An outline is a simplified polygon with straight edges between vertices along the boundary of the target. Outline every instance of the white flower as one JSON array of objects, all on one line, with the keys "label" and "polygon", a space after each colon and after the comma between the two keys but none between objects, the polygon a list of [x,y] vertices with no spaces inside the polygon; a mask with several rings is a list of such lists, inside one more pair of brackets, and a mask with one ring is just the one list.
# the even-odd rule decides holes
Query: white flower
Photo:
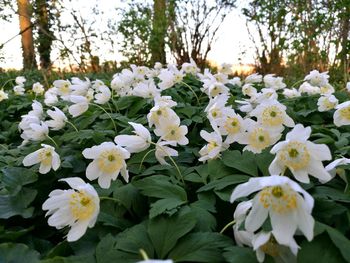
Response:
[{"label": "white flower", "polygon": [[235,240],[238,246],[244,246],[242,245],[252,246],[252,241],[254,234],[251,232],[244,230],[240,230],[240,228],[241,224],[245,221],[248,211],[251,209],[252,205],[252,200],[247,200],[249,201],[244,201],[239,203],[236,208],[234,214],[234,219],[235,223],[233,227]]},{"label": "white flower", "polygon": [[334,122],[334,124],[338,127],[345,125],[349,125],[350,123],[350,101],[346,101],[336,106],[336,111],[335,111],[333,116]]},{"label": "white flower", "polygon": [[327,111],[328,111],[335,108],[338,104],[338,99],[333,95],[329,95],[327,96],[322,96],[319,98],[317,103],[318,107],[318,111],[322,112]]},{"label": "white flower", "polygon": [[173,86],[177,83],[181,82],[184,76],[184,74],[176,69],[172,68],[173,69],[162,69],[158,77],[160,80],[159,84],[158,85],[161,90],[164,90],[169,88]]},{"label": "white flower", "polygon": [[17,95],[24,95],[25,92],[24,85],[16,85],[13,89],[13,90],[16,96]]},{"label": "white flower", "polygon": [[295,124],[293,120],[286,113],[286,106],[280,103],[276,100],[264,100],[263,102],[258,105],[255,109],[250,112],[250,116],[255,116],[260,123],[265,127],[272,129],[281,130],[283,130],[283,125],[287,126],[288,127],[293,127]]},{"label": "white flower", "polygon": [[155,106],[164,107],[169,107],[171,108],[177,105],[177,102],[173,101],[171,97],[172,96],[162,96],[158,95],[154,97],[154,104]]},{"label": "white flower", "polygon": [[337,171],[336,167],[342,165],[346,165],[350,164],[350,159],[346,158],[343,157],[335,160],[327,165],[325,168],[330,174],[332,177],[332,178],[336,175],[338,171]]},{"label": "white flower", "polygon": [[27,114],[30,115],[35,116],[39,118],[40,119],[44,118],[43,117],[43,113],[44,113],[42,104],[39,102],[35,100],[33,100],[33,102],[31,106],[32,106],[32,110]]},{"label": "white flower", "polygon": [[72,95],[85,96],[86,96],[88,91],[91,87],[91,83],[89,79],[87,78],[85,78],[85,81],[78,78],[77,77],[73,77],[71,80],[72,84],[70,87],[71,91],[72,89],[71,93]]},{"label": "white flower", "polygon": [[177,116],[173,118],[164,118],[159,124],[154,131],[154,133],[158,136],[160,136],[162,140],[171,141],[173,141],[180,145],[185,145],[189,143],[189,140],[184,136],[188,133],[188,129],[187,126],[183,125],[180,126],[180,118]]},{"label": "white flower", "polygon": [[70,95],[70,101],[76,104],[69,106],[68,110],[72,117],[76,117],[81,115],[88,110],[89,106],[89,102],[87,98],[83,96]]},{"label": "white flower", "polygon": [[320,87],[320,94],[323,95],[330,95],[335,92],[335,90],[333,86],[328,83],[325,85]]},{"label": "white flower", "polygon": [[159,105],[155,105],[150,111],[147,116],[149,127],[152,127],[154,124],[156,127],[160,125],[161,122],[165,119],[170,119],[177,118],[177,115],[174,110],[173,110],[168,106]]},{"label": "white flower", "polygon": [[257,91],[251,83],[248,83],[243,85],[242,90],[243,95],[245,95],[251,97],[255,96],[257,93]]},{"label": "white flower", "polygon": [[234,77],[233,79],[229,80],[229,83],[233,85],[235,85],[239,87],[241,87],[242,83],[240,78],[238,77]]},{"label": "white flower", "polygon": [[324,86],[329,83],[328,82],[329,77],[328,72],[326,72],[320,73],[319,71],[315,70],[312,71],[303,79],[309,81],[313,86],[317,86],[319,87]]},{"label": "white flower", "polygon": [[30,115],[29,114],[21,116],[22,119],[18,126],[19,128],[19,130],[26,130],[31,129],[30,126],[31,122],[32,123],[40,124],[40,120],[37,116],[33,115]]},{"label": "white flower", "polygon": [[222,63],[220,68],[219,69],[219,70],[221,73],[229,75],[232,74],[232,64],[224,63]]},{"label": "white flower", "polygon": [[311,95],[320,94],[321,92],[320,88],[318,86],[314,86],[308,83],[309,82],[304,82],[299,88],[299,92],[302,93],[308,93],[306,94]]},{"label": "white flower", "polygon": [[99,86],[97,89],[98,91],[99,92],[95,94],[95,100],[94,102],[98,104],[103,104],[107,103],[110,99],[111,97],[111,93],[110,89],[106,86]]},{"label": "white flower", "polygon": [[49,131],[47,124],[45,122],[41,121],[41,124],[34,123],[30,123],[29,125],[29,129],[24,130],[20,137],[24,139],[24,140],[41,141],[45,140],[47,138]]},{"label": "white flower", "polygon": [[57,89],[57,94],[61,96],[65,97],[69,95],[70,95],[71,91],[71,83],[67,80],[55,80],[53,83],[53,84]]},{"label": "white flower", "polygon": [[256,153],[260,153],[266,148],[270,146],[275,144],[281,137],[281,132],[277,130],[272,130],[262,126],[258,123],[250,119],[245,119],[244,122],[245,128],[246,126],[247,133],[241,134],[239,140],[238,138],[238,143],[247,145],[242,150],[247,150]]},{"label": "white flower", "polygon": [[55,171],[59,168],[60,164],[60,159],[59,155],[55,152],[55,148],[49,145],[43,144],[40,145],[44,148],[42,148],[26,156],[23,160],[23,165],[26,166],[31,166],[35,164],[40,163],[39,173],[44,174],[48,173],[51,169],[51,168]]},{"label": "white flower", "polygon": [[46,124],[53,130],[58,130],[62,129],[65,125],[67,120],[68,120],[64,113],[59,109],[56,107],[54,107],[54,111],[50,110],[47,111],[47,114],[53,119],[51,120],[46,121]]},{"label": "white flower", "polygon": [[45,92],[44,96],[45,98],[44,102],[46,104],[44,105],[51,106],[57,103],[58,102],[57,91],[58,93],[57,88],[54,87],[49,89]]},{"label": "white flower", "polygon": [[200,71],[195,62],[191,57],[190,59],[190,63],[183,63],[182,66],[182,71],[186,72],[185,73],[194,75]]},{"label": "white flower", "polygon": [[281,77],[275,77],[274,74],[269,74],[265,76],[264,76],[263,80],[265,85],[267,88],[271,88],[275,90],[283,89],[287,86],[286,85],[283,81],[283,78]]},{"label": "white flower", "polygon": [[220,152],[226,149],[227,149],[227,147],[223,145],[222,139],[221,135],[217,132],[213,132],[209,133],[205,130],[201,130],[200,132],[200,136],[209,143],[203,147],[199,152],[200,156],[199,161],[205,162],[205,161],[213,159],[220,157]]},{"label": "white flower", "polygon": [[24,82],[26,82],[26,78],[23,76],[17,76],[15,80],[16,84],[19,85],[24,85]]},{"label": "white flower", "polygon": [[346,89],[349,93],[350,91],[350,82],[347,82],[346,87]]},{"label": "white flower", "polygon": [[262,75],[258,74],[259,73],[255,73],[253,74],[252,74],[246,77],[245,82],[246,83],[257,83],[262,82],[263,78]]},{"label": "white flower", "polygon": [[245,229],[250,232],[255,232],[261,227],[269,216],[272,228],[272,233],[279,244],[288,246],[291,242],[296,231],[298,228],[310,242],[313,238],[314,220],[311,213],[314,203],[313,197],[303,189],[295,182],[288,178],[283,176],[272,175],[267,177],[251,178],[247,182],[237,186],[234,190],[231,196],[231,203],[240,198],[249,195],[259,190],[252,200],[252,207],[245,220]]},{"label": "white flower", "polygon": [[289,244],[280,245],[276,240],[272,233],[273,232],[266,232],[262,231],[255,235],[254,236],[252,242],[253,248],[256,252],[257,258],[259,262],[264,262],[265,254],[267,254],[274,258],[275,262],[296,262],[296,257],[299,247],[293,238],[291,238]]},{"label": "white flower", "polygon": [[208,119],[211,119],[216,120],[220,118],[224,118],[226,116],[226,112],[228,108],[225,107],[226,104],[228,99],[229,98],[227,94],[221,94],[210,100],[207,106],[204,111],[208,113],[207,114]]},{"label": "white flower", "polygon": [[141,152],[149,148],[151,140],[151,135],[147,128],[146,128],[141,124],[130,122],[129,123],[134,129],[134,131],[135,135],[120,135],[116,136],[114,140],[116,144],[117,144],[124,147],[125,149],[131,153],[134,153]]},{"label": "white flower", "polygon": [[153,98],[157,96],[160,96],[160,92],[161,90],[157,88],[153,80],[147,80],[149,81],[144,81],[137,84],[134,88],[132,94],[135,96],[137,96],[145,98]]},{"label": "white flower", "polygon": [[99,198],[97,192],[91,185],[84,182],[81,178],[75,177],[61,179],[58,181],[65,181],[74,189],[64,190],[56,189],[49,194],[49,198],[43,203],[42,208],[44,210],[48,210],[46,216],[50,215],[48,222],[49,225],[58,228],[56,229],[61,229],[66,226],[70,226],[71,228],[68,233],[67,238],[68,242],[76,241],[84,235],[87,229],[87,227],[92,228],[96,222],[99,211]]},{"label": "white flower", "polygon": [[43,94],[45,90],[44,91],[43,85],[38,82],[37,82],[33,84],[32,88],[33,92],[37,95],[41,95]]},{"label": "white flower", "polygon": [[112,180],[116,180],[120,172],[126,182],[128,182],[129,175],[126,166],[125,159],[130,158],[130,153],[123,148],[111,142],[105,142],[100,145],[85,149],[82,153],[85,158],[94,160],[88,165],[86,171],[86,175],[89,180],[93,180],[98,179],[98,183],[100,187],[105,189],[109,188]]},{"label": "white flower", "polygon": [[222,94],[229,94],[229,90],[223,83],[217,82],[215,82],[209,86],[208,91],[208,95],[212,98]]},{"label": "white flower", "polygon": [[8,99],[8,94],[5,92],[4,91],[2,88],[0,91],[0,102],[4,100]]},{"label": "white flower", "polygon": [[163,165],[170,165],[165,161],[165,157],[169,157],[178,156],[178,152],[167,145],[176,146],[176,142],[168,141],[158,141],[156,144],[155,156],[159,163]]},{"label": "white flower", "polygon": [[322,163],[323,160],[331,160],[331,153],[327,145],[323,144],[317,144],[307,141],[311,134],[311,128],[309,127],[304,128],[302,124],[297,124],[286,136],[286,140],[278,143],[271,149],[271,153],[276,154],[275,158],[269,166],[269,172],[272,174],[283,174],[287,168],[289,169],[297,180],[304,183],[310,183],[309,174],[317,178],[323,183],[330,181],[331,177],[324,167]]},{"label": "white flower", "polygon": [[224,117],[217,120],[217,123],[219,127],[220,134],[223,135],[227,135],[225,142],[226,143],[230,144],[236,141],[240,138],[241,134],[245,132],[245,128],[243,119],[240,115],[235,113],[233,109],[228,109],[225,116]]},{"label": "white flower", "polygon": [[283,95],[287,98],[294,98],[299,97],[301,96],[300,92],[296,89],[295,88],[289,89],[285,88],[283,91]]}]

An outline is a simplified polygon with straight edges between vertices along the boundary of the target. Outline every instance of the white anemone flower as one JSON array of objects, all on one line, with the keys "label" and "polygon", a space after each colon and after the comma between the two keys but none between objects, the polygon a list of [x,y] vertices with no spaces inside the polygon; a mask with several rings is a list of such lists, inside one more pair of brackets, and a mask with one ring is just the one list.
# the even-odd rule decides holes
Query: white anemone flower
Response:
[{"label": "white anemone flower", "polygon": [[252,247],[252,242],[254,235],[254,233],[244,230],[240,230],[240,227],[245,220],[248,212],[251,209],[252,205],[252,200],[247,200],[249,201],[243,201],[238,204],[235,210],[234,215],[234,219],[235,223],[233,227],[234,235],[235,240],[238,246],[242,246],[244,245]]},{"label": "white anemone flower", "polygon": [[129,176],[126,166],[125,160],[130,158],[130,153],[125,149],[111,142],[105,142],[100,145],[85,149],[82,153],[85,158],[94,160],[88,165],[86,171],[86,175],[89,180],[93,180],[98,179],[98,183],[100,187],[105,189],[109,188],[112,180],[116,180],[120,172],[126,182],[128,182]]},{"label": "white anemone flower", "polygon": [[25,139],[26,140],[38,141],[42,141],[46,139],[48,137],[49,131],[47,124],[44,122],[42,120],[40,124],[34,123],[34,122],[29,124],[29,129],[24,130],[22,134],[21,133],[21,138]]},{"label": "white anemone flower", "polygon": [[337,167],[342,165],[346,165],[350,164],[350,159],[344,157],[335,160],[327,165],[325,168],[330,174],[333,178],[338,172],[343,179],[344,177],[346,182],[347,180],[344,173],[345,171],[342,169],[337,169]]},{"label": "white anemone flower", "polygon": [[204,161],[215,159],[220,157],[220,153],[224,150],[228,148],[224,143],[223,145],[221,134],[215,131],[210,133],[204,130],[200,130],[200,136],[205,140],[208,142],[199,152],[201,156],[198,161],[206,162]]},{"label": "white anemone flower", "polygon": [[316,70],[313,70],[303,79],[309,81],[313,86],[317,86],[319,87],[324,86],[329,83],[328,82],[329,77],[328,72],[326,72],[320,73],[320,72]]},{"label": "white anemone flower", "polygon": [[26,78],[23,76],[17,76],[15,79],[16,84],[19,85],[24,85],[25,81],[26,83]]},{"label": "white anemone flower", "polygon": [[237,141],[241,144],[247,145],[242,150],[247,150],[256,153],[260,153],[266,148],[270,146],[275,144],[281,137],[281,131],[269,129],[250,119],[245,119],[244,122],[247,132],[241,134]]},{"label": "white anemone flower", "polygon": [[155,106],[164,107],[169,107],[171,108],[177,105],[177,102],[173,101],[171,96],[162,96],[158,95],[154,97],[154,104]]},{"label": "white anemone flower", "polygon": [[219,69],[219,73],[220,71],[221,73],[229,75],[232,74],[232,66],[234,65],[226,63],[222,63]]},{"label": "white anemone flower", "polygon": [[162,140],[169,141],[173,141],[180,145],[187,145],[189,142],[188,137],[187,139],[185,135],[188,133],[188,127],[184,125],[180,125],[180,118],[177,116],[173,118],[164,118],[159,124],[154,131],[154,133],[158,136],[160,136]]},{"label": "white anemone flower", "polygon": [[223,83],[217,82],[215,82],[209,86],[208,91],[208,95],[213,98],[221,94],[229,94],[229,88],[227,88]]},{"label": "white anemone flower", "polygon": [[289,117],[286,113],[286,106],[280,103],[276,100],[266,100],[261,103],[253,110],[248,114],[251,116],[255,116],[262,126],[267,127],[270,129],[283,130],[283,125],[290,127],[294,127],[295,125],[293,119]]},{"label": "white anemone flower", "polygon": [[326,96],[321,96],[318,100],[317,104],[318,106],[318,110],[319,112],[323,112],[328,111],[335,108],[338,104],[338,99],[333,95],[328,95]]},{"label": "white anemone flower", "polygon": [[48,210],[45,216],[50,216],[47,223],[51,226],[61,229],[66,226],[71,227],[67,235],[67,241],[70,242],[76,241],[84,235],[88,227],[91,228],[94,226],[98,216],[100,207],[98,195],[96,191],[90,184],[86,183],[79,177],[73,177],[69,178],[61,179],[58,181],[65,181],[74,189],[64,190],[56,189],[49,194],[49,198],[43,203],[42,208],[44,210]]},{"label": "white anemone flower", "polygon": [[240,115],[235,113],[233,109],[229,109],[231,110],[227,110],[226,115],[225,117],[217,120],[218,127],[220,134],[224,136],[227,135],[226,140],[225,138],[225,143],[230,144],[234,142],[239,140],[241,134],[245,132],[244,120],[243,119]]},{"label": "white anemone flower", "polygon": [[229,83],[235,86],[241,87],[242,85],[241,79],[238,77],[234,77],[234,78],[229,80]]},{"label": "white anemone flower", "polygon": [[304,82],[299,88],[299,92],[302,93],[308,93],[306,94],[311,95],[320,94],[321,92],[320,88],[318,86],[314,86],[307,82]]},{"label": "white anemone flower", "polygon": [[238,185],[234,190],[229,201],[233,202],[239,198],[247,196],[255,192],[259,191],[252,200],[252,207],[245,220],[245,229],[250,232],[254,232],[260,229],[269,216],[272,229],[272,233],[276,240],[279,244],[289,246],[297,229],[301,231],[310,242],[313,238],[314,232],[314,220],[311,214],[314,204],[314,198],[298,185],[298,184],[287,177],[281,176],[273,175],[268,177],[251,178],[248,182]]},{"label": "white anemone flower", "polygon": [[347,101],[340,104],[335,107],[336,111],[335,111],[333,116],[334,122],[334,124],[338,127],[346,125],[350,125],[350,101]]},{"label": "white anemone flower", "polygon": [[294,98],[299,97],[301,96],[300,92],[296,89],[295,88],[289,89],[285,88],[283,91],[283,95],[287,98]]},{"label": "white anemone flower", "polygon": [[43,85],[38,82],[37,82],[33,84],[32,88],[33,92],[37,95],[41,95],[44,94],[44,90],[45,92]]},{"label": "white anemone flower", "polygon": [[52,168],[55,171],[59,168],[60,164],[60,159],[59,155],[55,152],[55,148],[49,145],[43,144],[40,145],[44,148],[42,148],[26,156],[23,160],[23,165],[26,166],[31,166],[40,162],[39,173],[44,174],[48,173]]},{"label": "white anemone flower", "polygon": [[70,97],[70,101],[74,103],[73,105],[69,106],[68,110],[72,117],[76,117],[81,115],[88,110],[89,106],[89,101],[86,97],[82,96],[71,95]]},{"label": "white anemone flower", "polygon": [[111,96],[111,92],[109,88],[106,86],[102,85],[97,87],[98,93],[95,94],[95,98],[94,102],[101,105],[106,103],[110,100]]},{"label": "white anemone flower", "polygon": [[66,97],[70,95],[72,90],[71,89],[71,85],[70,81],[66,80],[55,80],[53,83],[54,87],[58,88],[57,89],[57,94],[63,97]]},{"label": "white anemone flower", "polygon": [[154,124],[157,128],[159,126],[161,122],[165,119],[170,119],[177,118],[177,115],[174,110],[169,107],[171,106],[155,105],[150,111],[147,116],[149,127],[152,127]]},{"label": "white anemone flower", "polygon": [[33,100],[33,102],[31,106],[32,106],[32,110],[30,111],[29,111],[28,115],[36,116],[40,119],[44,118],[43,117],[43,113],[44,113],[42,104],[39,102],[35,100]]},{"label": "white anemone flower", "polygon": [[18,85],[14,86],[13,90],[16,96],[17,95],[24,95],[25,91],[24,85]]},{"label": "white anemone flower", "polygon": [[247,83],[243,85],[242,90],[242,94],[250,97],[256,96],[257,92],[257,90],[253,85],[252,83]]},{"label": "white anemone flower", "polygon": [[310,183],[309,174],[319,179],[323,183],[330,181],[331,177],[324,167],[322,163],[323,160],[331,160],[331,153],[327,145],[323,144],[316,144],[307,140],[311,134],[311,128],[309,127],[304,128],[302,124],[297,124],[286,136],[286,140],[278,143],[271,149],[271,153],[276,154],[275,158],[269,166],[269,172],[272,174],[284,174],[287,167],[290,170],[295,178],[302,183]]},{"label": "white anemone flower", "polygon": [[176,142],[168,141],[160,141],[156,143],[155,156],[159,163],[163,165],[168,165],[170,164],[165,161],[165,157],[169,157],[178,156],[178,152],[174,149],[166,145],[175,146],[176,146]]},{"label": "white anemone flower", "polygon": [[46,124],[53,130],[58,130],[62,129],[65,125],[68,119],[62,111],[56,107],[54,107],[54,112],[53,110],[49,110],[48,109],[47,114],[53,119],[51,120],[46,121]]},{"label": "white anemone flower", "polygon": [[263,76],[257,73],[253,73],[255,74],[252,74],[246,77],[247,78],[243,81],[246,83],[258,83],[262,82],[263,78]]},{"label": "white anemone flower", "polygon": [[134,131],[135,135],[120,135],[116,136],[114,140],[116,144],[122,146],[128,151],[131,153],[134,153],[141,152],[149,148],[151,140],[151,135],[147,128],[146,128],[141,124],[130,122],[129,123],[134,129]]},{"label": "white anemone flower", "polygon": [[8,93],[6,93],[2,88],[0,91],[0,102],[4,100],[8,99]]},{"label": "white anemone flower", "polygon": [[49,89],[45,92],[44,97],[45,97],[44,101],[45,105],[50,106],[51,106],[57,103],[58,101],[57,92],[57,88],[54,87]]}]

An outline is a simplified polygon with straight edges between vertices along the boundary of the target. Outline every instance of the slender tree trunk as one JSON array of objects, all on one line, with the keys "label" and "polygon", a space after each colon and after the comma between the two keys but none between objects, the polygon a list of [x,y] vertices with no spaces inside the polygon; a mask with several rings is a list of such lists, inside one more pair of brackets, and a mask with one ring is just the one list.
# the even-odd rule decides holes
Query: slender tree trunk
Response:
[{"label": "slender tree trunk", "polygon": [[38,28],[38,50],[40,58],[40,68],[47,69],[51,67],[51,61],[50,57],[51,51],[51,46],[53,38],[52,32],[50,30],[50,16],[48,8],[48,0],[36,0],[35,2],[36,6],[35,10],[36,16],[36,20]]},{"label": "slender tree trunk", "polygon": [[31,69],[36,69],[37,67],[35,57],[34,45],[33,40],[32,26],[31,21],[30,22],[31,16],[30,5],[29,0],[17,0],[19,20],[20,27],[21,37],[23,56],[23,68],[24,70]]},{"label": "slender tree trunk", "polygon": [[344,9],[345,9],[343,21],[341,31],[341,45],[342,49],[340,53],[341,55],[340,61],[341,60],[340,66],[342,70],[344,75],[343,74],[344,83],[345,83],[350,80],[349,77],[349,55],[350,51],[349,47],[350,37],[350,7],[345,5]]},{"label": "slender tree trunk", "polygon": [[152,56],[152,63],[159,62],[166,64],[165,43],[165,39],[168,26],[166,16],[166,0],[154,0],[153,15],[153,25],[150,42],[149,44]]}]

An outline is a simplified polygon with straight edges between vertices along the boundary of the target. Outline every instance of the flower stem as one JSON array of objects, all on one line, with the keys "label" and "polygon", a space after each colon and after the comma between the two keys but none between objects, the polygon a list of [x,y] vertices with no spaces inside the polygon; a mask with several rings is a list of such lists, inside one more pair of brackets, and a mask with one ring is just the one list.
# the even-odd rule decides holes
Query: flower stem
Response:
[{"label": "flower stem", "polygon": [[101,198],[100,196],[100,200],[109,200],[113,201],[117,203],[121,203],[122,202],[118,199],[106,196],[102,196]]},{"label": "flower stem", "polygon": [[292,88],[296,86],[298,84],[304,81],[304,79],[303,79],[301,80],[300,80],[294,83],[291,87]]},{"label": "flower stem", "polygon": [[141,171],[141,168],[143,163],[145,159],[148,155],[150,153],[156,150],[157,149],[152,149],[150,150],[144,155],[142,159],[139,167],[139,171]]},{"label": "flower stem", "polygon": [[53,142],[57,149],[58,147],[58,146],[56,142],[55,142],[53,138],[51,138],[48,134],[46,137]]},{"label": "flower stem", "polygon": [[71,122],[67,120],[66,119],[66,123],[70,124],[75,130],[76,132],[80,132],[79,131],[75,125]]},{"label": "flower stem", "polygon": [[192,88],[191,86],[184,82],[179,82],[189,88],[192,92],[196,98],[198,105],[200,104],[199,99],[195,92]]},{"label": "flower stem", "polygon": [[102,110],[108,115],[112,122],[115,130],[117,133],[117,128],[115,123],[112,117],[104,108],[99,105],[94,103],[90,103],[90,104],[95,106],[101,109]]},{"label": "flower stem", "polygon": [[235,220],[232,221],[225,225],[221,231],[220,230],[220,234],[223,234],[226,229],[235,224]]},{"label": "flower stem", "polygon": [[145,260],[149,260],[149,258],[147,254],[144,249],[141,248],[139,251],[144,261]]},{"label": "flower stem", "polygon": [[3,89],[7,83],[11,82],[9,81],[13,81],[16,79],[11,79],[7,80],[2,86],[1,89]]}]

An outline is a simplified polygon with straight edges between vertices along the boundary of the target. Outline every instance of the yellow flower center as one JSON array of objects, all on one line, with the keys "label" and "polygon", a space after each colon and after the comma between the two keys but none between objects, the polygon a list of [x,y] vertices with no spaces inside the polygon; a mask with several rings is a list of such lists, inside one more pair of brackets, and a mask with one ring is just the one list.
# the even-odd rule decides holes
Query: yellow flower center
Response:
[{"label": "yellow flower center", "polygon": [[44,165],[47,166],[51,165],[52,161],[52,151],[51,149],[43,148],[43,150],[42,148],[38,154],[39,161]]},{"label": "yellow flower center", "polygon": [[210,95],[213,97],[218,96],[216,95],[220,94],[221,90],[222,89],[217,86],[216,86],[211,90]]},{"label": "yellow flower center", "polygon": [[257,128],[252,132],[248,135],[249,144],[253,147],[261,150],[269,146],[271,142],[271,139],[269,133],[262,128]]},{"label": "yellow flower center", "polygon": [[207,148],[209,153],[210,152],[215,148],[218,147],[218,144],[214,141],[210,141],[212,142],[209,142]]},{"label": "yellow flower center", "polygon": [[218,118],[222,116],[222,112],[220,111],[221,110],[216,108],[211,110],[211,114],[214,118]]},{"label": "yellow flower center", "polygon": [[283,114],[281,110],[276,106],[270,106],[266,108],[265,108],[262,113],[262,121],[263,125],[268,126],[278,126],[282,124],[283,124]]},{"label": "yellow flower center", "polygon": [[286,186],[281,186],[265,187],[259,194],[259,201],[263,206],[266,209],[272,209],[274,212],[282,214],[294,209],[296,209],[297,205],[297,196],[296,192],[291,189],[288,185],[284,185]]},{"label": "yellow flower center", "polygon": [[239,132],[241,128],[240,122],[239,122],[238,118],[234,117],[228,117],[224,125],[225,130],[230,134],[235,134]]},{"label": "yellow flower center", "polygon": [[342,109],[340,109],[340,116],[345,119],[348,120],[350,120],[350,106],[349,106],[347,107],[346,107]]},{"label": "yellow flower center", "polygon": [[279,249],[278,251],[279,245],[273,236],[271,235],[269,240],[263,245],[260,248],[264,253],[269,255],[273,257],[275,257],[279,255]]},{"label": "yellow flower center", "polygon": [[309,164],[310,158],[310,153],[309,153],[305,144],[300,142],[292,141],[293,142],[289,142],[278,154],[278,157],[281,162],[290,169],[295,170],[297,170],[305,168]]},{"label": "yellow flower center", "polygon": [[327,97],[324,101],[323,99],[323,106],[328,110],[333,109],[335,107],[336,103],[332,102],[331,103]]},{"label": "yellow flower center", "polygon": [[96,208],[96,206],[93,200],[93,197],[85,192],[86,191],[79,191],[71,194],[71,199],[69,203],[70,207],[70,210],[73,216],[76,220],[84,220],[90,218],[94,212]]},{"label": "yellow flower center", "polygon": [[161,107],[155,111],[152,111],[151,113],[150,120],[154,122],[157,126],[159,124],[160,120],[160,118],[164,117],[165,118],[169,117],[167,116],[169,115],[166,107]]},{"label": "yellow flower center", "polygon": [[169,125],[166,129],[164,139],[170,141],[178,141],[181,137],[179,126],[175,125]]},{"label": "yellow flower center", "polygon": [[123,160],[124,160],[118,151],[114,149],[115,150],[107,150],[101,153],[97,161],[98,166],[100,170],[106,173],[113,173],[118,171],[122,168],[123,164]]}]

